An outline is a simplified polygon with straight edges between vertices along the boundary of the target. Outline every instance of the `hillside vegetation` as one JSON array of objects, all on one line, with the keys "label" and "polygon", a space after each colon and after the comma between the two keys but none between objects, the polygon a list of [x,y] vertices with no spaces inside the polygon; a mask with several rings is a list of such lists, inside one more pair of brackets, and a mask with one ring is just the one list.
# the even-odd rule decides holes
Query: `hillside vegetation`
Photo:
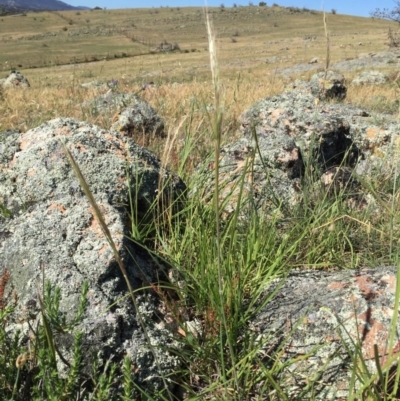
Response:
[{"label": "hillside vegetation", "polygon": [[[29,78],[61,74],[63,70],[54,67],[60,65],[101,61],[80,66],[80,75],[90,72],[98,78],[125,74],[137,79],[167,79],[171,81],[190,80],[208,75],[208,48],[204,20],[204,11],[200,8],[160,8],[154,9],[101,10],[29,13],[25,15],[6,16],[0,19],[0,38],[2,50],[0,57],[1,68],[6,71],[12,68],[25,69],[49,67],[53,70],[29,72]],[[295,8],[273,7],[257,7],[218,8],[210,9],[218,40],[220,69],[223,75],[234,76],[240,71],[246,74],[256,74],[260,77],[273,72],[275,68],[302,62],[307,62],[313,57],[325,57],[326,44],[321,12]],[[390,25],[387,21],[336,14],[327,14],[327,22],[331,36],[331,62],[357,57],[359,53],[381,51]],[[170,54],[152,54],[152,50],[163,41],[178,44],[182,52]],[[283,62],[266,64],[267,58],[278,55],[284,58]]]}]

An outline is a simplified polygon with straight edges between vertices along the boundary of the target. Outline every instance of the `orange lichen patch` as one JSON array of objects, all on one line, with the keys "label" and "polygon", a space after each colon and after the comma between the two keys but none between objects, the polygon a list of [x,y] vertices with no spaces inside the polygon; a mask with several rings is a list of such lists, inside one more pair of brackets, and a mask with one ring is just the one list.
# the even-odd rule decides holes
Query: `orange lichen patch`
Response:
[{"label": "orange lichen patch", "polygon": [[83,144],[79,143],[75,143],[77,144],[73,144],[71,147],[79,151],[80,152],[87,152],[87,151],[86,147]]},{"label": "orange lichen patch", "polygon": [[[119,138],[115,136],[105,132],[104,137],[109,140],[112,145],[113,143],[113,148],[112,152],[118,157],[123,158],[125,159],[126,155],[126,151],[125,148],[126,144]],[[114,145],[115,141],[119,143],[119,146]]]},{"label": "orange lichen patch", "polygon": [[382,356],[386,355],[387,350],[386,346],[388,338],[388,332],[386,328],[380,323],[372,319],[368,324],[372,326],[368,329],[364,327],[359,327],[359,333],[363,336],[362,341],[362,352],[365,359],[374,359],[375,354],[374,349],[374,345],[377,344],[378,346],[378,355]]},{"label": "orange lichen patch", "polygon": [[378,354],[383,357],[387,352],[386,346],[388,338],[388,332],[387,328],[378,321],[372,318],[373,310],[369,307],[367,311],[359,315],[357,318],[360,323],[358,329],[359,335],[362,345],[362,352],[365,359],[374,359],[374,345],[377,344],[378,346]]},{"label": "orange lichen patch", "polygon": [[[83,233],[85,233],[89,230],[93,232],[96,236],[103,236],[103,232],[97,219],[95,216],[95,215],[94,211],[92,207],[89,207],[89,210],[92,216],[92,217],[89,224],[83,231]],[[105,217],[103,211],[102,213],[103,217]]]},{"label": "orange lichen patch", "polygon": [[99,251],[98,250],[98,255],[101,256],[105,253],[108,248],[109,250],[109,246],[106,244],[105,243]]},{"label": "orange lichen patch", "polygon": [[72,134],[73,132],[66,126],[64,126],[60,128],[53,131],[53,136],[68,136]]},{"label": "orange lichen patch", "polygon": [[393,275],[386,275],[381,278],[381,281],[387,284],[387,286],[386,290],[390,290],[391,292],[395,292],[396,286],[396,277]]},{"label": "orange lichen patch", "polygon": [[[389,351],[386,349],[384,354],[378,354],[381,356],[379,360],[380,361],[380,365],[381,367],[385,365],[388,362],[389,358]],[[396,345],[393,348],[391,353],[390,354],[391,357],[396,356],[394,355],[399,354],[400,350],[400,341],[398,341]]]},{"label": "orange lichen patch", "polygon": [[327,289],[334,290],[338,290],[347,288],[349,284],[348,283],[340,282],[331,282],[327,287]]},{"label": "orange lichen patch", "polygon": [[32,176],[36,175],[37,170],[33,168],[31,168],[30,170],[29,168],[27,175],[28,177],[32,177]]},{"label": "orange lichen patch", "polygon": [[31,143],[31,140],[27,139],[23,134],[22,139],[20,143],[20,149],[23,150],[27,148]]},{"label": "orange lichen patch", "polygon": [[270,114],[271,124],[274,126],[280,116],[284,113],[285,113],[285,110],[283,109],[274,109]]},{"label": "orange lichen patch", "polygon": [[58,204],[51,204],[48,208],[48,210],[59,210],[60,212],[64,214],[66,211],[66,210],[62,205]]},{"label": "orange lichen patch", "polygon": [[384,134],[385,132],[384,130],[374,127],[368,127],[366,130],[366,137],[369,139],[374,139],[378,138],[379,134]]},{"label": "orange lichen patch", "polygon": [[366,300],[370,300],[378,296],[379,292],[376,291],[372,288],[371,288],[374,283],[372,279],[368,276],[364,275],[362,276],[355,277],[355,283],[358,287],[363,296]]},{"label": "orange lichen patch", "polygon": [[282,153],[276,160],[284,163],[287,163],[291,161],[294,161],[299,160],[299,152],[297,148],[295,148],[290,151],[291,152],[287,151],[282,155]]}]

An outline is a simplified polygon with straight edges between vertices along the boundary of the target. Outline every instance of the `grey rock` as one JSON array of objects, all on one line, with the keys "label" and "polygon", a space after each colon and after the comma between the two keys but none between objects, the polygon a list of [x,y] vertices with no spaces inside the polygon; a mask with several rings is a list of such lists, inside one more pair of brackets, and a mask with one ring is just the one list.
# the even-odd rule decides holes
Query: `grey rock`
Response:
[{"label": "grey rock", "polygon": [[[350,207],[364,208],[370,206],[376,210],[376,206],[373,198],[364,194],[359,183],[354,177],[352,172],[369,177],[374,177],[378,174],[391,174],[396,163],[400,166],[396,151],[400,144],[400,123],[390,116],[376,114],[372,116],[364,110],[344,103],[326,103],[319,100],[318,93],[313,94],[313,87],[308,83],[301,81],[294,81],[286,93],[258,101],[240,117],[241,138],[237,141],[226,145],[221,149],[220,168],[220,193],[227,216],[236,210],[240,198],[241,216],[245,221],[249,208],[261,211],[269,217],[277,211],[283,212],[292,208],[302,200],[303,171],[312,163],[313,174],[320,178],[322,189],[331,194],[336,194],[340,188],[348,200]],[[206,165],[207,184],[204,198],[209,200],[214,187],[213,180],[214,161]],[[341,79],[336,87],[336,79],[332,79],[327,85],[328,90],[341,94],[345,93]]]},{"label": "grey rock", "polygon": [[30,87],[30,83],[29,82],[19,71],[13,70],[1,83],[1,87],[5,88],[16,87],[22,88],[26,88]]},{"label": "grey rock", "polygon": [[[166,350],[171,346],[178,346],[171,331],[166,326],[156,297],[145,293],[136,299],[146,330],[145,335],[132,301],[126,297],[127,287],[110,247],[64,153],[62,143],[69,149],[79,166],[99,207],[125,266],[132,287],[136,289],[165,277],[167,266],[130,239],[132,219],[130,204],[132,198],[137,210],[136,223],[150,212],[152,203],[159,201],[158,210],[162,213],[166,206],[184,194],[186,186],[178,177],[165,168],[153,154],[119,133],[105,131],[93,125],[64,117],[48,122],[24,134],[14,133],[3,135],[0,177],[0,203],[12,213],[11,219],[0,214],[0,273],[7,269],[11,276],[9,284],[18,295],[19,300],[12,331],[19,330],[27,337],[29,330],[28,319],[34,328],[40,317],[37,307],[30,316],[24,318],[27,305],[38,305],[38,291],[44,276],[52,285],[60,287],[62,296],[60,307],[61,313],[70,321],[76,312],[84,280],[89,283],[88,305],[81,323],[71,331],[56,337],[57,344],[66,360],[71,360],[71,348],[72,334],[78,330],[82,330],[86,369],[90,369],[95,354],[104,363],[109,358],[118,363],[128,354],[138,368],[137,380],[151,391],[164,387],[160,375],[169,376],[168,385],[172,386],[173,374],[179,362],[178,358]],[[150,338],[152,345],[161,344],[166,347],[153,351],[157,354],[158,365],[146,338]],[[60,359],[57,364],[62,374],[67,368]]]},{"label": "grey rock", "polygon": [[309,64],[315,64],[319,62],[319,61],[318,57],[312,57],[314,58],[310,59]]},{"label": "grey rock", "polygon": [[[351,391],[359,391],[357,399],[362,399],[360,379],[356,376],[354,387],[350,389],[351,377],[351,366],[362,364],[355,348],[358,343],[368,370],[371,374],[376,373],[376,364],[374,358],[374,344],[378,347],[378,357],[382,366],[388,361],[388,342],[395,301],[396,277],[397,267],[383,267],[383,268],[335,272],[313,271],[304,271],[294,272],[282,283],[278,280],[265,290],[265,296],[281,285],[273,299],[260,310],[250,324],[264,352],[264,361],[278,358],[282,371],[278,373],[278,381],[285,384],[285,391],[290,399],[302,399],[300,395],[305,386],[312,386],[314,400],[340,400],[347,399]],[[394,353],[398,352],[400,324],[398,321],[394,333]]]},{"label": "grey rock", "polygon": [[364,71],[357,75],[357,77],[350,83],[355,86],[368,85],[381,85],[386,83],[389,81],[389,77],[385,74],[381,72],[377,71]]},{"label": "grey rock", "polygon": [[303,157],[306,160],[311,158],[316,161],[321,170],[337,165],[354,163],[358,152],[357,148],[353,146],[350,131],[350,125],[334,104],[318,104],[313,95],[302,90],[293,90],[280,95],[262,100],[257,102],[240,117],[241,124],[240,129],[242,134],[247,137],[257,134],[269,135],[277,131],[282,132],[291,137],[299,148]]},{"label": "grey rock", "polygon": [[117,120],[113,123],[112,128],[117,131],[123,132],[129,135],[138,134],[153,134],[161,136],[164,136],[164,122],[151,106],[146,102],[138,97],[135,96],[129,103],[129,105],[117,115]]},{"label": "grey rock", "polygon": [[[346,72],[360,69],[383,68],[387,68],[388,64],[393,65],[399,64],[400,60],[400,50],[395,50],[391,52],[383,52],[372,54],[368,57],[364,57],[347,60],[348,59],[338,62],[332,63],[331,68],[337,71]],[[285,76],[299,74],[306,72],[317,70],[319,68],[318,64],[303,63],[288,67],[277,69],[277,73]]]},{"label": "grey rock", "polygon": [[94,89],[105,90],[109,89],[108,85],[107,84],[97,80],[96,80],[81,84],[82,87],[86,89]]},{"label": "grey rock", "polygon": [[312,76],[310,82],[312,93],[321,99],[330,99],[334,98],[339,99],[343,99],[346,97],[347,89],[345,85],[345,79],[343,75],[337,72],[333,71],[327,71],[318,73]]},{"label": "grey rock", "polygon": [[[281,208],[287,209],[299,202],[299,193],[300,179],[303,166],[299,149],[295,144],[292,138],[284,132],[278,130],[272,134],[259,133],[256,141],[249,137],[244,137],[232,144],[227,145],[221,149],[219,184],[221,201],[224,205],[224,218],[228,218],[236,209],[240,199],[240,219],[246,221],[250,210],[256,210],[268,215],[276,213],[280,216]],[[208,184],[204,195],[206,200],[211,200],[214,184],[214,163],[209,163],[207,167]]]},{"label": "grey rock", "polygon": [[164,136],[164,121],[149,104],[135,93],[121,93],[110,91],[108,93],[96,97],[88,101],[84,102],[82,106],[87,109],[90,109],[91,113],[98,114],[114,114],[114,118],[112,122],[112,129],[129,135],[136,134],[154,134]]},{"label": "grey rock", "polygon": [[118,111],[122,110],[127,107],[130,103],[135,98],[135,94],[131,93],[122,93],[110,91],[108,93],[97,96],[92,99],[85,101],[82,105],[83,108],[90,109],[92,113],[102,114],[105,113],[114,113]]}]

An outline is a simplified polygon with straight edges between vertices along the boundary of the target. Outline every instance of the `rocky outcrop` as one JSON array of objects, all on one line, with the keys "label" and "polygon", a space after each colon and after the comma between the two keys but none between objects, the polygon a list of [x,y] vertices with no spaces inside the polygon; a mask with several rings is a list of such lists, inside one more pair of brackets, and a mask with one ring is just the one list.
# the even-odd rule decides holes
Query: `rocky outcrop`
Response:
[{"label": "rocky outcrop", "polygon": [[[363,195],[361,186],[351,173],[355,169],[359,175],[372,176],[378,172],[389,172],[397,161],[395,144],[400,143],[399,134],[400,123],[389,116],[372,116],[364,110],[339,102],[324,103],[324,99],[337,98],[342,99],[346,92],[343,75],[332,72],[315,74],[310,82],[294,81],[285,93],[258,101],[240,117],[240,140],[222,147],[220,160],[221,172],[220,181],[223,185],[220,192],[225,206],[225,211],[229,214],[236,210],[239,193],[242,206],[251,204],[253,209],[262,211],[267,216],[277,210],[281,212],[298,204],[302,199],[302,185],[306,184],[303,172],[311,166],[315,178],[319,176],[322,188],[334,193],[340,188],[351,193],[353,206],[366,207],[366,199]],[[244,207],[243,218],[248,214],[248,209]],[[213,162],[207,168],[213,171]]]},{"label": "rocky outcrop", "polygon": [[0,86],[3,88],[9,88],[13,87],[26,88],[30,87],[30,83],[29,82],[19,71],[14,70],[5,78],[0,80]]},{"label": "rocky outcrop", "polygon": [[370,85],[382,85],[388,82],[389,81],[389,77],[385,74],[381,72],[377,71],[364,71],[362,72],[356,76],[356,78],[352,80],[351,84],[355,86]]},{"label": "rocky outcrop", "polygon": [[[87,370],[92,365],[92,356],[97,354],[102,362],[110,358],[117,363],[128,354],[137,367],[137,381],[152,389],[160,389],[163,385],[160,375],[169,376],[171,385],[178,360],[163,347],[151,348],[148,343],[176,346],[173,334],[162,325],[163,313],[159,310],[156,298],[144,293],[137,295],[137,302],[146,330],[145,334],[131,299],[126,297],[127,287],[112,251],[63,149],[64,143],[78,164],[97,203],[125,266],[131,285],[135,289],[163,279],[167,266],[131,239],[132,225],[138,225],[145,216],[157,211],[159,218],[170,207],[179,207],[178,202],[185,191],[185,185],[178,177],[165,168],[153,154],[117,132],[103,130],[96,126],[71,119],[61,118],[48,122],[23,134],[16,132],[4,133],[0,138],[0,206],[0,274],[7,270],[10,275],[9,288],[16,292],[19,300],[14,322],[10,327],[28,336],[31,327],[35,327],[40,317],[38,296],[44,278],[53,287],[61,288],[60,314],[71,322],[79,304],[81,289],[85,281],[89,284],[88,305],[80,323],[72,330],[55,336],[55,341],[65,360],[71,360],[71,344],[74,332],[78,330],[83,331],[83,349]],[[68,368],[61,359],[57,362],[61,373]]]},{"label": "rocky outcrop", "polygon": [[[352,386],[352,370],[354,366],[359,369],[358,375],[367,369],[371,375],[376,374],[376,366],[374,346],[377,345],[377,356],[381,367],[388,367],[389,355],[398,355],[400,348],[400,323],[395,327],[392,348],[388,348],[395,297],[397,267],[386,267],[356,271],[344,271],[333,273],[321,271],[300,271],[292,273],[283,283],[277,282],[265,290],[266,295],[281,285],[273,299],[263,307],[249,325],[263,344],[264,357],[266,361],[274,361],[275,366],[287,366],[279,372],[277,382],[286,384],[284,390],[290,399],[301,399],[302,392],[312,388],[313,400],[347,400],[350,394],[358,394],[354,399],[362,399],[362,384],[357,376]],[[377,376],[372,381],[378,388],[380,384]],[[361,356],[366,364],[364,370]]]}]

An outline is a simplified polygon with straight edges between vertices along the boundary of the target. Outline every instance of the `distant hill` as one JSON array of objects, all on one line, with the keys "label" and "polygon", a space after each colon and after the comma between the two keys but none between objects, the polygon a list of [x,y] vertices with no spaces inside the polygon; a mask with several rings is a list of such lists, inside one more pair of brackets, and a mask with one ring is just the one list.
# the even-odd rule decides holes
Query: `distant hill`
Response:
[{"label": "distant hill", "polygon": [[3,9],[3,13],[12,13],[24,11],[37,11],[50,10],[54,11],[73,10],[78,10],[89,9],[86,7],[74,7],[67,4],[61,1],[57,0],[0,0],[0,8]]}]

